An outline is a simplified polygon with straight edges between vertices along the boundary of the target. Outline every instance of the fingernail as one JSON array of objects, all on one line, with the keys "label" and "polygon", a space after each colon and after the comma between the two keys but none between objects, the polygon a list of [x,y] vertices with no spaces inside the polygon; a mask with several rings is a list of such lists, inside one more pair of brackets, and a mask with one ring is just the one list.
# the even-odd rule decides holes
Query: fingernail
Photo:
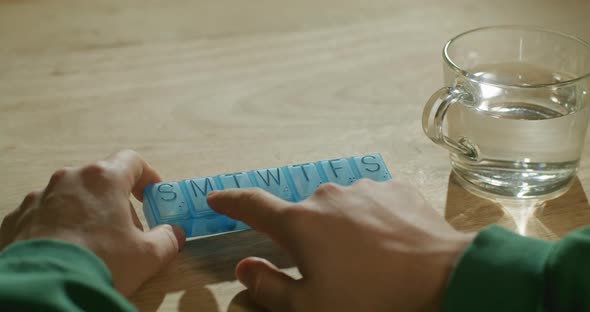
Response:
[{"label": "fingernail", "polygon": [[251,265],[241,265],[237,271],[236,272],[236,276],[239,281],[247,288],[249,289],[253,287],[255,277],[254,274],[253,266]]},{"label": "fingernail", "polygon": [[207,198],[212,198],[214,196],[219,193],[219,191],[213,190],[211,191],[207,194]]}]

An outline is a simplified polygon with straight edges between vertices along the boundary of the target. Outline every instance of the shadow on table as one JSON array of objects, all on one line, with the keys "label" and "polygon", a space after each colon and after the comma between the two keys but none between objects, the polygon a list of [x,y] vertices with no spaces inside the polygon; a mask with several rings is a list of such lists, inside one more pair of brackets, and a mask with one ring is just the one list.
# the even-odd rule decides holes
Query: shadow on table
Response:
[{"label": "shadow on table", "polygon": [[460,231],[467,232],[473,232],[478,230],[487,225],[495,223],[508,223],[511,221],[507,217],[502,207],[499,203],[476,196],[468,191],[460,185],[454,172],[451,172],[449,178],[446,205],[444,216],[447,221],[455,228]]},{"label": "shadow on table", "polygon": [[243,290],[236,295],[232,300],[228,308],[227,312],[240,312],[261,311],[267,311],[262,308],[254,304],[250,298],[246,290]]},{"label": "shadow on table", "polygon": [[557,238],[562,237],[569,232],[578,228],[590,225],[590,206],[585,192],[578,178],[576,178],[570,189],[563,195],[555,199],[546,202],[539,206],[531,217],[528,224],[528,229],[534,229],[534,227],[540,227],[544,230],[549,231]]},{"label": "shadow on table", "polygon": [[565,193],[557,198],[548,201],[487,199],[474,195],[461,186],[457,179],[456,175],[452,172],[449,177],[446,205],[444,217],[455,229],[466,232],[473,232],[491,224],[497,224],[526,235],[532,235],[549,239],[557,239],[569,232],[580,227],[590,225],[590,206],[584,190],[577,176],[570,189]]},{"label": "shadow on table", "polygon": [[[263,257],[272,262],[280,268],[294,267],[287,255],[278,248],[274,243],[264,236],[251,230],[189,241],[178,257],[151,281],[142,287],[132,300],[140,311],[154,311],[161,307],[167,307],[173,310],[184,311],[221,311],[220,306],[210,288],[214,285],[224,283],[237,283],[234,274],[235,265],[242,259],[249,256]],[[232,287],[222,286],[228,290],[227,298],[234,298],[230,303],[227,311],[235,312],[242,311],[259,311],[251,302],[245,293],[234,294],[239,291],[238,286]],[[171,306],[165,299],[170,295]]]}]

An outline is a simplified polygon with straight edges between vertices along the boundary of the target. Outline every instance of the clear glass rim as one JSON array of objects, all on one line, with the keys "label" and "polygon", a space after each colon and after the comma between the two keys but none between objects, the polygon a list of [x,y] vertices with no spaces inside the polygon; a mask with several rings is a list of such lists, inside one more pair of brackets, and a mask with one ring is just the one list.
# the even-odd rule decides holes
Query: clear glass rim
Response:
[{"label": "clear glass rim", "polygon": [[443,58],[446,64],[453,70],[459,74],[476,83],[484,84],[497,87],[506,88],[528,88],[551,87],[567,85],[575,83],[579,81],[590,77],[590,72],[579,75],[575,78],[555,83],[537,84],[525,85],[509,84],[505,84],[473,78],[473,74],[468,71],[463,69],[454,62],[450,56],[448,51],[450,47],[454,42],[468,34],[485,30],[500,30],[504,29],[522,30],[542,32],[557,35],[574,40],[584,46],[590,51],[590,43],[576,36],[559,31],[536,26],[514,25],[498,25],[496,26],[489,26],[472,29],[459,34],[448,41],[445,45],[443,51]]}]

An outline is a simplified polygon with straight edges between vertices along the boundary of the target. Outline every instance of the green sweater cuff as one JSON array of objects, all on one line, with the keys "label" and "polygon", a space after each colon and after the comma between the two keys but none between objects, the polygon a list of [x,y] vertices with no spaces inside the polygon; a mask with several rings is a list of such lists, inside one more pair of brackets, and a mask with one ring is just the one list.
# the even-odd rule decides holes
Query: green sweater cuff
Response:
[{"label": "green sweater cuff", "polygon": [[116,291],[112,286],[112,275],[101,259],[85,248],[65,241],[49,239],[35,239],[13,243],[0,253],[0,311],[78,311],[82,312],[123,311],[127,312],[136,311],[135,307]]},{"label": "green sweater cuff", "polygon": [[75,244],[59,240],[49,239],[31,239],[33,240],[20,241],[10,245],[0,253],[0,260],[4,266],[6,265],[10,266],[12,271],[16,272],[21,271],[25,272],[29,270],[29,266],[38,266],[40,262],[45,266],[55,271],[65,273],[73,273],[80,277],[102,282],[107,286],[112,287],[112,277],[110,272],[102,260],[93,253],[85,248]]},{"label": "green sweater cuff", "polygon": [[532,238],[521,236],[498,226],[494,225],[482,230],[464,252],[450,277],[449,283],[441,311],[536,311],[543,295],[543,280],[545,264],[553,243]]}]

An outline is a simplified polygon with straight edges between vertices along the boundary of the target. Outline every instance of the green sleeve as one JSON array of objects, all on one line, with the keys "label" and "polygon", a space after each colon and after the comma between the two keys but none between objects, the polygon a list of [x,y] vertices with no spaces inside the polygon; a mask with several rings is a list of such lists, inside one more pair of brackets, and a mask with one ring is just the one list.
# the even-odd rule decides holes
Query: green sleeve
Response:
[{"label": "green sleeve", "polygon": [[135,307],[130,303],[113,288],[110,272],[101,260],[91,252],[79,246],[62,241],[45,239],[37,239],[14,243],[0,253],[0,311],[136,311]]},{"label": "green sleeve", "polygon": [[497,226],[490,226],[481,231],[462,255],[451,275],[442,308],[444,312],[482,311],[590,311],[590,227],[570,233],[557,243],[521,236]]}]

